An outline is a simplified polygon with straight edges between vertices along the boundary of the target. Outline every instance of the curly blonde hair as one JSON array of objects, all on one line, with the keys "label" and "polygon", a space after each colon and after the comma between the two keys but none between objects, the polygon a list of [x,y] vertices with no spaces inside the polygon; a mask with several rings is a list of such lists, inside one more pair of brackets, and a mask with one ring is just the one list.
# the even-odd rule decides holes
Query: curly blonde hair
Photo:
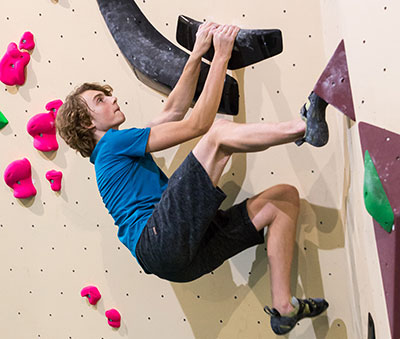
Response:
[{"label": "curly blonde hair", "polygon": [[90,113],[90,110],[86,102],[81,96],[81,94],[88,90],[94,90],[103,92],[107,96],[111,96],[113,90],[111,86],[107,85],[102,85],[95,83],[83,83],[67,96],[62,106],[59,108],[56,119],[56,127],[59,134],[68,145],[82,155],[82,157],[90,157],[96,145],[96,140],[94,136],[92,124],[92,117]]}]

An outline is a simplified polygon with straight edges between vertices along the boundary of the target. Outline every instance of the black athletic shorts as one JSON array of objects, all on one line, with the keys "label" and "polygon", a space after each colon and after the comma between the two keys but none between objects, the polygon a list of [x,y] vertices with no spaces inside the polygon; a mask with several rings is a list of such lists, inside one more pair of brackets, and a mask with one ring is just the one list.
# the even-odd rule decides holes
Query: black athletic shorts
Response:
[{"label": "black athletic shorts", "polygon": [[181,165],[174,173],[169,180],[168,185],[147,223],[141,235],[136,248],[136,255],[139,263],[147,274],[153,273],[163,279],[176,282],[188,282],[196,279],[220,266],[223,262],[238,253],[250,247],[264,242],[264,230],[258,232],[248,216],[246,205],[246,200],[224,211],[218,209],[226,196],[219,187],[214,187],[207,173],[191,152]]}]

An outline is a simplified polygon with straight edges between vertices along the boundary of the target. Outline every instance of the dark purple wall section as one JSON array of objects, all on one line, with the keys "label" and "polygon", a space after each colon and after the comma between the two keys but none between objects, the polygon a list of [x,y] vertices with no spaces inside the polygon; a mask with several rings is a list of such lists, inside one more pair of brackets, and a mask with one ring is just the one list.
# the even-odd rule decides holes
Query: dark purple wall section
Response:
[{"label": "dark purple wall section", "polygon": [[356,120],[348,70],[348,66],[345,52],[344,41],[342,40],[327,65],[316,84],[313,91],[327,102],[336,108],[354,121]]},{"label": "dark purple wall section", "polygon": [[364,156],[365,150],[368,150],[372,160],[374,163],[380,179],[394,213],[394,224],[400,231],[400,135],[378,127],[368,124],[364,122],[360,122],[359,129],[361,144]]},{"label": "dark purple wall section", "polygon": [[374,163],[394,213],[395,219],[395,229],[390,233],[386,232],[374,219],[374,228],[384,288],[389,320],[393,339],[400,339],[400,135],[378,127],[362,122],[359,125],[359,131],[363,156],[367,149]]},{"label": "dark purple wall section", "polygon": [[396,230],[388,234],[374,219],[374,225],[376,241],[377,245],[382,276],[387,307],[390,326],[393,339],[400,339],[400,230]]}]

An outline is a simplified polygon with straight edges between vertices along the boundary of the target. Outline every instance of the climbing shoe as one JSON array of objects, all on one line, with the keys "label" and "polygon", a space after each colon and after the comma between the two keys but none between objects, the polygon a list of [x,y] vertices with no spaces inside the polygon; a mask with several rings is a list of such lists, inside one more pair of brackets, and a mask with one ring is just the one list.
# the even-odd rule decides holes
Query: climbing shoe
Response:
[{"label": "climbing shoe", "polygon": [[325,145],[328,141],[329,137],[329,133],[327,124],[325,118],[325,113],[328,103],[316,94],[313,92],[308,96],[309,103],[304,105],[300,110],[300,114],[302,118],[306,123],[306,129],[305,134],[303,138],[296,141],[295,143],[299,146],[306,142],[316,147],[320,147]]},{"label": "climbing shoe", "polygon": [[323,299],[316,298],[300,299],[293,297],[292,300],[292,305],[297,309],[298,309],[297,313],[291,316],[281,316],[279,312],[274,308],[271,309],[267,306],[265,306],[264,310],[267,314],[271,316],[271,327],[275,334],[279,335],[283,335],[287,333],[293,329],[296,325],[298,321],[304,318],[309,317],[314,317],[320,314],[327,309],[329,305],[327,301]]}]

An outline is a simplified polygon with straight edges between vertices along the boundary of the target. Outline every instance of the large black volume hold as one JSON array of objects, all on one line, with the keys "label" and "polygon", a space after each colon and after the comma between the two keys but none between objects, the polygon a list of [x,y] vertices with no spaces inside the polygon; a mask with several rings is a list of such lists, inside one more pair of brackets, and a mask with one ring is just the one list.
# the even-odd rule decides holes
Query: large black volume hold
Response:
[{"label": "large black volume hold", "polygon": [[[187,53],[180,49],[158,32],[147,19],[133,0],[97,0],[100,10],[113,37],[121,51],[132,67],[137,78],[145,84],[154,89],[166,95],[168,95],[177,83],[189,56]],[[218,111],[225,114],[234,115],[238,114],[239,97],[237,80],[227,75],[225,79],[221,102]],[[202,62],[200,74],[198,83],[194,98],[195,101],[199,98],[209,71],[209,65]]]},{"label": "large black volume hold", "polygon": [[[282,34],[279,29],[257,29],[253,30],[249,29],[241,29],[238,33],[234,45],[231,58],[228,64],[228,68],[233,70],[245,67],[274,56],[281,53],[283,49]],[[201,22],[192,19],[186,16],[180,15],[178,19],[176,38],[179,44],[189,50],[193,50],[197,30]],[[204,55],[204,58],[211,61],[214,55],[214,48],[211,46],[210,50]]]}]

